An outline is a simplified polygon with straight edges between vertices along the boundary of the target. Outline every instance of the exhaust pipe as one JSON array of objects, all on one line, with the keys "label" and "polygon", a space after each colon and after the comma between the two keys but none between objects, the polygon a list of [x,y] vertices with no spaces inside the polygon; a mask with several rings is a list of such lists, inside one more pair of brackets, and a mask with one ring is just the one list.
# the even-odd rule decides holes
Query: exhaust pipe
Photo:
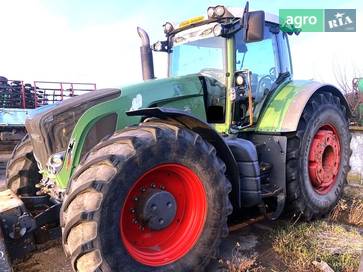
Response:
[{"label": "exhaust pipe", "polygon": [[150,42],[149,37],[145,30],[139,27],[137,27],[137,32],[141,39],[140,53],[141,57],[142,72],[143,80],[153,79],[155,78],[154,73],[154,68],[152,51],[150,47]]}]

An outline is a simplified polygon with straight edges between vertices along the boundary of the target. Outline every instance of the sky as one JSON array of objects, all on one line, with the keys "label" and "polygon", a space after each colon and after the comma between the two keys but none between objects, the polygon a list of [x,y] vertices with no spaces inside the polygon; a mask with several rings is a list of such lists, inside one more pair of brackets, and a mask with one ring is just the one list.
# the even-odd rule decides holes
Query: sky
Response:
[{"label": "sky", "polygon": [[[160,1],[82,0],[0,0],[0,74],[10,79],[19,79],[27,81],[41,80],[54,81],[93,82],[99,87],[118,87],[142,80],[139,51],[140,41],[135,28],[141,25],[149,34],[152,42],[164,39],[162,26],[166,21],[179,22],[191,17],[206,14],[207,7],[219,4],[236,7],[243,7],[246,2],[234,0],[220,1],[199,0],[167,1]],[[276,0],[250,0],[250,10],[262,10],[278,14],[279,8],[357,8],[357,33],[303,33],[290,39],[295,79],[312,79],[335,83],[335,73],[345,71],[349,78],[359,74],[363,77],[363,1],[313,0],[298,1]],[[166,59],[162,52],[154,55],[156,76],[160,78],[166,76]]]}]

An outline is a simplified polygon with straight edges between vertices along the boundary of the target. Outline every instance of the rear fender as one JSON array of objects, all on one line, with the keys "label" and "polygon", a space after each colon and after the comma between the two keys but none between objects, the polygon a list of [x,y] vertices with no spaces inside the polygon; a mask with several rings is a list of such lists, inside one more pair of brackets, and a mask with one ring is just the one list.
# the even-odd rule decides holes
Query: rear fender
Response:
[{"label": "rear fender", "polygon": [[168,108],[148,108],[132,111],[125,113],[129,116],[136,116],[155,117],[164,120],[170,120],[176,122],[185,127],[197,133],[216,148],[217,154],[224,162],[226,166],[226,174],[232,184],[231,200],[234,207],[241,207],[240,185],[238,165],[230,149],[223,139],[209,124],[186,112],[181,110]]},{"label": "rear fender", "polygon": [[347,110],[347,118],[351,117],[351,113],[349,109],[349,106],[345,98],[339,89],[333,86],[313,81],[292,81],[285,86],[277,91],[272,97],[260,117],[257,123],[256,132],[275,133],[292,132],[296,131],[299,121],[305,107],[309,100],[315,93],[324,92],[329,92],[338,97]]}]

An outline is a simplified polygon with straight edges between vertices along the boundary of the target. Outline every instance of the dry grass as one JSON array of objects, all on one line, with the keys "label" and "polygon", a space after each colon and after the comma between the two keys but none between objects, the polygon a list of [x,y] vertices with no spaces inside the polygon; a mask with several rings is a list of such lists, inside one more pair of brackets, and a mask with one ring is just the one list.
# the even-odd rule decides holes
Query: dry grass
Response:
[{"label": "dry grass", "polygon": [[363,200],[359,199],[361,200],[354,199],[350,208],[350,210],[348,214],[348,223],[356,226],[363,227]]},{"label": "dry grass", "polygon": [[359,227],[363,227],[363,199],[359,199],[353,198],[351,199],[344,199],[340,200],[335,209],[331,212],[330,217],[331,220],[337,222],[337,221],[345,223],[351,225]]},{"label": "dry grass", "polygon": [[273,242],[273,248],[279,255],[291,271],[319,271],[313,264],[313,261],[324,261],[335,271],[350,272],[357,271],[359,264],[359,258],[360,254],[363,249],[363,237],[355,230],[348,230],[341,226],[329,224],[323,221],[319,221],[314,223],[305,223],[294,226],[288,226],[276,232]]},{"label": "dry grass", "polygon": [[239,245],[238,241],[232,250],[231,259],[229,260],[220,259],[219,264],[226,270],[230,272],[258,272],[263,271],[262,267],[258,266],[256,262],[256,256],[250,256],[252,257],[245,256],[241,250],[240,249],[240,243]]},{"label": "dry grass", "polygon": [[341,199],[335,207],[331,212],[329,218],[333,221],[338,221],[342,214],[346,214],[348,209],[349,209],[347,202],[345,199]]}]

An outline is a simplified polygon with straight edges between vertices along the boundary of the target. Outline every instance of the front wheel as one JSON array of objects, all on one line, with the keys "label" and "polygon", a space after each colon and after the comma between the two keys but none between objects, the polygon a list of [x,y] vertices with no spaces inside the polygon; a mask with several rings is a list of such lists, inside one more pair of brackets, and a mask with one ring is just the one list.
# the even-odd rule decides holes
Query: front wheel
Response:
[{"label": "front wheel", "polygon": [[15,194],[20,195],[28,195],[32,196],[36,194],[37,188],[34,186],[40,181],[42,177],[40,173],[39,174],[39,169],[33,153],[33,149],[30,138],[27,134],[16,146],[13,151],[11,158],[7,164],[6,175],[6,184],[7,188],[12,190]]},{"label": "front wheel", "polygon": [[84,163],[76,172],[63,204],[61,216],[63,227],[63,243],[66,253],[71,256],[74,270],[79,271],[140,271],[201,271],[216,254],[222,236],[228,235],[227,217],[233,211],[228,196],[231,186],[225,175],[225,165],[216,155],[215,149],[198,135],[186,129],[168,124],[150,122],[119,132],[96,146],[89,154]]},{"label": "front wheel", "polygon": [[295,212],[300,213],[308,220],[320,217],[330,212],[335,206],[342,194],[349,168],[349,159],[351,154],[350,145],[351,136],[350,136],[345,107],[340,103],[340,99],[330,93],[320,93],[313,96],[308,103],[305,108],[299,123],[297,132],[288,138],[287,149],[287,170],[286,174],[287,182],[288,201],[290,206]]}]

